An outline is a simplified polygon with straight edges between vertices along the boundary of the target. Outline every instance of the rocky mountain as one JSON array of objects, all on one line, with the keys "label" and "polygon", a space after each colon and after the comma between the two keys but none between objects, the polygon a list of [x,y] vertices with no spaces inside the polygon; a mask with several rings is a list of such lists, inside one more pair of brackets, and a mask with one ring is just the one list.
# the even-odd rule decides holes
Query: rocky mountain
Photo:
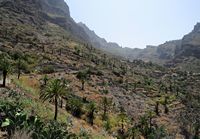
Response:
[{"label": "rocky mountain", "polygon": [[181,62],[180,57],[188,57],[192,56],[199,59],[200,57],[199,53],[200,51],[200,23],[197,23],[194,28],[192,32],[187,35],[185,35],[182,39],[178,40],[168,41],[158,46],[153,46],[149,45],[148,44],[146,48],[142,49],[135,48],[135,49],[121,47],[116,43],[107,42],[104,38],[99,37],[95,32],[91,30],[83,23],[79,23],[79,26],[81,26],[87,34],[89,37],[91,42],[95,47],[110,53],[114,55],[120,56],[130,60],[140,59],[147,62],[148,61],[162,65],[168,65],[168,63],[173,63],[173,60],[177,59]]},{"label": "rocky mountain", "polygon": [[106,52],[108,52],[115,55],[125,57],[129,54],[126,53],[128,52],[127,49],[125,49],[120,46],[116,43],[112,42],[108,42],[103,38],[99,37],[96,33],[88,28],[84,23],[80,22],[81,23],[78,23],[80,27],[82,27],[88,36],[89,36],[90,40],[94,47],[98,48],[105,51]]},{"label": "rocky mountain", "polygon": [[200,58],[200,23],[197,23],[194,28],[192,32],[188,34],[183,37],[181,46],[177,48],[176,53],[177,56],[183,56],[187,57],[192,56],[198,58]]},{"label": "rocky mountain", "polygon": [[174,41],[169,41],[162,44],[158,46],[148,46],[144,49],[141,50],[141,51],[136,58],[139,59],[141,59],[145,61],[151,61],[151,62],[163,65],[167,63],[169,61],[173,60],[175,57],[176,56],[175,51],[176,51],[179,46],[180,48],[181,42],[181,40],[172,40]]},{"label": "rocky mountain", "polygon": [[85,41],[89,41],[89,38],[82,28],[76,24],[72,18],[70,16],[69,8],[65,2],[64,0],[1,0],[0,3],[1,11],[1,22],[0,20],[1,25],[6,23],[3,22],[6,20],[2,20],[4,18],[9,15],[10,19],[8,19],[11,23],[16,24],[26,24],[30,25],[35,26],[42,29],[42,27],[52,24],[54,24],[63,28],[68,32],[68,35],[77,39]]},{"label": "rocky mountain", "polygon": [[[200,78],[199,74],[187,73],[174,69],[172,70],[156,64],[132,59],[142,59],[148,61],[153,59],[158,60],[162,60],[177,59],[173,51],[179,52],[177,48],[183,49],[180,41],[171,41],[159,46],[149,46],[145,49],[139,49],[123,48],[115,43],[110,43],[98,36],[84,25],[75,23],[70,16],[69,7],[64,2],[64,0],[0,0],[0,71],[0,77],[3,73],[4,78],[0,78],[5,84],[0,85],[0,126],[0,138],[9,138],[14,137],[21,138],[27,134],[28,139],[31,135],[35,138],[70,138],[74,139],[93,138],[109,139],[120,138],[174,138],[181,139],[189,133],[194,137],[191,127],[195,129],[197,121],[199,117],[199,110],[198,103],[192,106],[187,104],[193,98],[199,99],[198,93],[200,90]],[[98,49],[130,59],[129,61],[106,53]],[[178,65],[184,69],[189,68],[195,69],[191,65],[187,64],[188,68],[181,65]],[[181,113],[188,114],[191,118],[180,117]],[[194,63],[192,58],[186,63]],[[187,101],[183,100],[186,98],[192,98]],[[181,127],[187,123],[188,126]],[[184,104],[189,109],[184,108]],[[200,67],[197,63],[197,69]],[[184,96],[188,94],[192,96]]]},{"label": "rocky mountain", "polygon": [[172,60],[175,56],[175,51],[178,46],[180,46],[181,42],[180,40],[177,40],[165,42],[165,43],[158,46],[152,46],[148,45],[146,48],[142,49],[136,48],[135,49],[124,47],[126,48],[121,47],[116,43],[111,42],[107,42],[104,38],[99,37],[95,32],[91,30],[83,23],[79,23],[79,24],[84,30],[87,34],[89,36],[90,40],[94,47],[98,48],[106,52],[108,52],[114,55],[120,56],[130,60],[140,59],[146,61],[151,61],[155,63],[162,64],[162,65],[167,62],[165,61]]}]

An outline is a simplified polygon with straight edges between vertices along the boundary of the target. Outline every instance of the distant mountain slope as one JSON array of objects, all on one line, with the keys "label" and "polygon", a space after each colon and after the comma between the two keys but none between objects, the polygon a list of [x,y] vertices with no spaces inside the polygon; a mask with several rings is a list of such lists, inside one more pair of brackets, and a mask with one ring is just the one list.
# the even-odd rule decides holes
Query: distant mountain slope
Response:
[{"label": "distant mountain slope", "polygon": [[88,28],[84,23],[80,22],[81,23],[78,23],[80,27],[82,27],[89,37],[91,42],[93,45],[95,47],[110,53],[118,56],[126,57],[130,54],[132,53],[128,51],[131,50],[132,52],[132,49],[127,48],[123,48],[116,43],[112,42],[108,42],[103,38],[99,37],[96,33]]},{"label": "distant mountain slope", "polygon": [[179,56],[192,56],[198,58],[200,58],[200,23],[197,23],[194,28],[192,32],[188,34],[183,37],[181,47],[176,50],[176,55]]},{"label": "distant mountain slope", "polygon": [[188,57],[192,56],[196,58],[200,58],[200,23],[197,23],[194,28],[192,32],[187,35],[185,35],[182,39],[178,40],[168,41],[158,46],[152,46],[148,45],[147,47],[143,49],[139,49],[135,48],[136,49],[126,48],[121,47],[116,43],[114,43],[108,42],[104,39],[95,34],[95,32],[91,30],[83,23],[78,23],[84,30],[87,34],[89,36],[90,40],[94,46],[112,54],[115,55],[123,57],[132,61],[132,60],[136,59],[140,59],[144,61],[150,61],[158,64],[165,65],[169,65],[167,64],[177,60],[178,58],[181,62],[180,57]]},{"label": "distant mountain slope", "polygon": [[130,60],[139,59],[146,61],[151,61],[159,64],[163,64],[168,60],[169,60],[173,59],[175,55],[175,51],[178,46],[180,46],[181,42],[180,40],[170,41],[167,42],[158,46],[148,46],[144,49],[140,49],[136,48],[135,49],[124,47],[126,48],[121,47],[116,43],[108,42],[103,38],[99,37],[95,32],[91,30],[83,23],[78,23],[80,27],[81,26],[82,27],[89,37],[91,42],[94,46],[95,47],[110,53],[114,55],[120,56]]},{"label": "distant mountain slope", "polygon": [[11,16],[12,23],[20,24],[37,25],[38,28],[41,28],[43,24],[44,25],[48,24],[49,23],[55,24],[63,28],[67,31],[69,35],[77,39],[84,41],[89,41],[89,38],[82,28],[76,24],[72,18],[70,16],[69,8],[65,2],[64,0],[2,0],[0,1],[1,13],[1,18],[6,17],[4,16],[9,15],[10,18]]},{"label": "distant mountain slope", "polygon": [[[68,5],[66,4],[64,0],[0,0],[0,25],[3,25],[3,28],[0,28],[1,33],[0,36],[1,36],[0,41],[2,37],[9,38],[14,41],[16,37],[24,41],[29,41],[32,39],[36,40],[39,42],[51,43],[55,43],[50,36],[59,34],[60,36],[64,32],[63,38],[69,38],[80,41],[84,43],[92,44],[93,46],[111,54],[125,58],[131,61],[136,59],[140,59],[144,61],[151,61],[158,64],[165,65],[173,65],[177,63],[183,62],[185,58],[191,57],[200,58],[200,23],[197,23],[192,32],[186,35],[180,40],[169,41],[162,44],[158,46],[148,46],[144,49],[138,49],[124,48],[120,46],[116,43],[108,42],[104,39],[98,36],[95,32],[91,30],[83,23],[77,23],[71,18]],[[34,38],[27,37],[27,33],[30,37],[32,33],[35,34]],[[9,28],[14,26],[16,28]],[[20,31],[20,35],[18,34]]]},{"label": "distant mountain slope", "polygon": [[175,56],[175,52],[178,47],[180,47],[181,43],[181,40],[175,40],[166,42],[165,43],[158,46],[148,46],[140,52],[140,53],[137,57],[137,59],[141,59],[145,61],[151,61],[155,63],[163,65],[167,62],[173,60]]}]

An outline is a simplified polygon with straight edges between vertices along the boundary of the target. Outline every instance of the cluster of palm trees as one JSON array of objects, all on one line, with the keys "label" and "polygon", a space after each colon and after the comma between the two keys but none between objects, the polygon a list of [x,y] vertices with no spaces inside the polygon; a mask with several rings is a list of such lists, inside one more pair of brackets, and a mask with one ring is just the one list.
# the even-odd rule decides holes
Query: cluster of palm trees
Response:
[{"label": "cluster of palm trees", "polygon": [[[51,79],[46,75],[45,75],[42,80],[43,80],[43,84],[41,85],[40,98],[44,103],[46,101],[53,102],[55,106],[54,120],[57,120],[59,102],[62,102],[63,98],[65,98],[69,93],[70,88],[68,82],[64,79]],[[108,119],[108,112],[110,107],[112,103],[112,100],[106,97],[103,97],[101,103],[101,109],[103,110],[102,119],[104,121]],[[88,111],[87,113],[88,121],[92,126],[93,124],[93,122],[95,118],[95,115],[94,117],[97,108],[96,104],[94,102],[90,102],[87,107]],[[75,106],[74,105],[78,104],[75,102],[71,102],[72,100],[77,101],[74,99],[73,99],[68,102],[70,105],[70,101],[72,104],[74,109],[76,109],[77,110],[73,110],[73,114],[78,117],[79,117],[79,111],[78,110],[80,106],[79,105]],[[86,76],[87,73],[80,72],[77,74],[77,78],[81,80],[82,83],[82,80],[86,80],[86,78],[88,75]],[[80,101],[80,100],[76,100],[78,101]],[[84,88],[83,86],[82,89]]]},{"label": "cluster of palm trees", "polygon": [[28,65],[27,67],[27,63],[23,58],[23,54],[19,53],[21,54],[16,54],[20,52],[18,52],[15,54],[14,59],[9,55],[6,53],[2,53],[4,52],[0,53],[0,71],[2,71],[3,78],[3,82],[2,87],[5,87],[6,85],[6,81],[8,74],[9,74],[14,70],[12,69],[16,69],[17,71],[17,78],[19,79],[21,75],[21,73],[23,69],[27,69]]},{"label": "cluster of palm trees", "polygon": [[3,75],[3,82],[2,87],[5,87],[6,85],[6,79],[8,74],[11,70],[11,66],[12,68],[11,63],[11,57],[6,53],[1,53],[0,56],[0,70],[2,71]]}]

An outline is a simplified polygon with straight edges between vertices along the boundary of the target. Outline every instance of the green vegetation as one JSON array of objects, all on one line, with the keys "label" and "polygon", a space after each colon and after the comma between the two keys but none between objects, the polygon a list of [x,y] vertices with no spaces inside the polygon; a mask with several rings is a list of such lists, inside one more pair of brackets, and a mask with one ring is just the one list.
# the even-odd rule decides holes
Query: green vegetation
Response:
[{"label": "green vegetation", "polygon": [[82,70],[84,71],[79,71],[77,75],[77,78],[81,81],[82,85],[81,89],[84,90],[85,81],[88,80],[88,79],[90,75],[89,74],[89,70]]},{"label": "green vegetation", "polygon": [[[61,12],[64,10],[59,8],[62,3],[56,6],[55,13],[47,13],[41,9],[38,13],[38,4],[33,3],[25,4],[24,1],[17,1],[12,4],[5,2],[0,9],[0,26],[0,52],[0,72],[3,76],[3,83],[5,88],[0,88],[0,122],[1,130],[6,133],[6,137],[25,136],[28,138],[52,138],[99,139],[116,138],[123,139],[136,138],[152,139],[175,138],[199,138],[199,110],[199,98],[200,76],[198,72],[199,66],[199,60],[195,58],[173,59],[176,63],[175,67],[166,68],[155,64],[151,62],[145,62],[141,60],[129,60],[106,53],[97,48],[83,39],[87,39],[83,32],[78,32],[70,19],[56,13],[57,10]],[[157,62],[165,63],[165,60],[157,61],[158,53],[168,54],[165,57],[173,57],[169,52],[174,50],[166,48],[166,52],[161,49],[155,53],[156,48],[147,48],[143,54],[138,51],[144,58],[145,61],[149,59],[148,55],[155,54],[152,59]],[[49,19],[48,21],[39,14],[44,13]],[[112,51],[112,48],[107,48],[115,54],[119,54],[119,51]],[[13,5],[14,10],[8,10],[10,5]],[[23,4],[23,12],[18,10]],[[10,84],[6,84],[6,79],[10,81]],[[44,8],[50,8],[48,3]],[[66,24],[62,22],[67,20]],[[6,9],[4,5],[8,6]]]},{"label": "green vegetation", "polygon": [[83,107],[83,103],[78,99],[76,98],[72,98],[67,102],[66,106],[66,110],[70,110],[73,116],[80,118],[83,112],[82,107]]},{"label": "green vegetation", "polygon": [[5,87],[6,85],[6,80],[7,76],[11,70],[12,67],[11,58],[7,53],[1,53],[0,56],[0,69],[3,73],[3,82],[2,86]]},{"label": "green vegetation", "polygon": [[93,102],[91,102],[88,106],[87,110],[88,108],[88,115],[87,113],[88,118],[88,122],[92,125],[95,123],[93,122],[95,117],[94,112],[95,114],[95,110],[98,108],[96,108],[96,104]]},{"label": "green vegetation", "polygon": [[108,113],[112,103],[112,100],[106,97],[103,97],[101,101],[101,108],[103,112],[102,116],[102,120],[105,120],[105,122],[108,118]]},{"label": "green vegetation", "polygon": [[66,91],[65,84],[63,84],[63,82],[59,79],[53,79],[46,87],[43,91],[42,89],[41,92],[40,99],[44,101],[50,100],[48,101],[54,102],[55,108],[55,113],[54,120],[57,120],[58,108],[58,102],[61,98],[62,100],[62,97],[66,95]]},{"label": "green vegetation", "polygon": [[[68,133],[67,126],[69,126],[63,123],[62,124],[55,121],[45,121],[41,118],[33,113],[29,114],[27,114],[24,110],[24,104],[23,104],[18,101],[20,97],[14,92],[10,92],[11,97],[13,101],[7,101],[0,99],[0,118],[1,116],[0,123],[0,129],[7,132],[8,134],[8,138],[12,137],[13,136],[17,136],[17,132],[19,132],[23,131],[26,136],[29,136],[34,139],[38,139],[39,138],[43,139],[47,138],[52,139],[58,138],[61,139],[68,138],[72,138],[76,136],[69,132]],[[19,137],[17,138],[20,138],[20,134]]]}]

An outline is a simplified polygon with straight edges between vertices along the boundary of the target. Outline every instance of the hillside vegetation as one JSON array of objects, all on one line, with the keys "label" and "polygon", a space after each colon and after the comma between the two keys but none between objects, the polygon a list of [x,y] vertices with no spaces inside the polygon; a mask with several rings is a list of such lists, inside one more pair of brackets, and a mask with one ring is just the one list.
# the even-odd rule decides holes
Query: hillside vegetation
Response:
[{"label": "hillside vegetation", "polygon": [[115,138],[124,139],[141,138],[150,139],[173,138],[181,139],[184,138],[199,138],[200,117],[199,102],[199,84],[200,76],[198,73],[188,72],[174,68],[168,68],[149,62],[145,62],[141,60],[134,60],[130,61],[120,56],[113,55],[101,50],[92,43],[84,30],[79,25],[74,22],[69,13],[68,7],[63,0],[46,0],[42,1],[38,0],[0,0],[0,70],[2,74],[0,81],[1,86],[0,91],[0,138],[8,138],[15,139],[20,138],[46,139],[61,139],[65,138],[84,139],[110,139]]}]

